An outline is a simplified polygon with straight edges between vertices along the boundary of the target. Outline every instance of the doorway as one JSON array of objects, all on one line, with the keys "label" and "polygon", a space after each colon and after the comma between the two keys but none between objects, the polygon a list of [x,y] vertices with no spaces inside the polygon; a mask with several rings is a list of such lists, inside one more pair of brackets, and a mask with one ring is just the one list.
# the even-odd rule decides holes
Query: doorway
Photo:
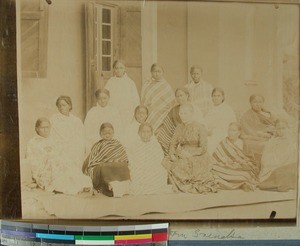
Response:
[{"label": "doorway", "polygon": [[104,3],[99,1],[89,1],[86,6],[86,112],[96,103],[94,92],[99,88],[104,87],[109,78],[113,76],[113,71],[112,67],[114,60],[120,59],[125,61],[127,75],[136,83],[139,92],[141,90],[142,82],[142,48],[141,25],[141,7],[139,2],[129,2],[113,1]]}]

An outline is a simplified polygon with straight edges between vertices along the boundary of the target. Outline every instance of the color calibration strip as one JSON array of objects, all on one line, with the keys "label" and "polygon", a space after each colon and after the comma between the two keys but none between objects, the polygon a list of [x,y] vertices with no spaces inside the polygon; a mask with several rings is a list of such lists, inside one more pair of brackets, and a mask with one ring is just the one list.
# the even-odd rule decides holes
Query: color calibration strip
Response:
[{"label": "color calibration strip", "polygon": [[45,245],[50,244],[79,245],[145,245],[149,244],[154,245],[158,244],[163,245],[167,245],[168,235],[168,223],[160,224],[145,225],[123,226],[107,226],[103,227],[97,226],[68,226],[54,225],[36,224],[5,221],[1,221],[1,245]]}]

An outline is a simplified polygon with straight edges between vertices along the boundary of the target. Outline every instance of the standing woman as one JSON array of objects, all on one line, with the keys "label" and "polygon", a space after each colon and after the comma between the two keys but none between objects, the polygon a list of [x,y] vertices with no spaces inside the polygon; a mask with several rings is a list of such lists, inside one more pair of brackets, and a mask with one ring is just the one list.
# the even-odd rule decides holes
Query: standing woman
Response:
[{"label": "standing woman", "polygon": [[120,120],[124,126],[123,130],[129,124],[132,119],[132,116],[135,109],[140,103],[139,95],[134,81],[127,76],[126,72],[125,63],[120,60],[116,60],[113,64],[113,68],[114,76],[109,79],[105,87],[110,93],[110,105],[115,108],[119,110],[120,116]]},{"label": "standing woman", "polygon": [[61,96],[57,99],[56,103],[59,113],[53,114],[50,120],[52,127],[52,137],[57,146],[65,155],[65,157],[70,159],[75,166],[81,168],[82,163],[84,159],[85,146],[84,137],[84,129],[82,121],[71,113],[72,107],[72,102],[70,96]]},{"label": "standing woman", "polygon": [[175,102],[174,93],[171,87],[168,82],[164,79],[163,75],[164,71],[162,67],[156,63],[151,66],[151,73],[152,77],[143,84],[141,96],[141,104],[147,107],[149,111],[149,115],[147,121],[147,122],[151,124],[155,133],[157,129],[162,123],[164,119],[170,110],[174,105]]},{"label": "standing woman", "polygon": [[213,88],[213,86],[208,82],[203,79],[203,71],[202,67],[195,65],[190,68],[190,73],[191,79],[186,86],[190,94],[190,98],[191,102],[193,105],[195,110],[195,114],[198,114],[200,111],[202,115],[206,116],[206,115],[213,106],[211,99],[211,95]]},{"label": "standing woman", "polygon": [[234,112],[229,105],[225,103],[225,94],[222,88],[214,88],[212,92],[212,98],[213,106],[211,110],[207,114],[205,118],[205,124],[208,131],[208,151],[211,155],[213,153],[218,145],[227,135],[229,124],[236,121],[236,117]]}]

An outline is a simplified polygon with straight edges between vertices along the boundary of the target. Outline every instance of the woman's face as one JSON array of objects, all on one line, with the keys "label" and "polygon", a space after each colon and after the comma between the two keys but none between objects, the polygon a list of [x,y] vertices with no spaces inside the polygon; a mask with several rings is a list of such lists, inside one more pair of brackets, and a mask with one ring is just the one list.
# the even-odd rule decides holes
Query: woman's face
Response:
[{"label": "woman's face", "polygon": [[231,140],[237,140],[239,137],[241,133],[239,129],[236,125],[230,125],[228,129],[228,138]]},{"label": "woman's face", "polygon": [[193,82],[198,83],[200,82],[201,78],[202,75],[201,70],[196,68],[197,69],[194,69],[191,73],[191,77],[193,81]]},{"label": "woman's face", "polygon": [[262,108],[264,103],[263,99],[260,97],[258,96],[256,97],[250,102],[251,106],[254,111],[261,111]]},{"label": "woman's face", "polygon": [[101,138],[107,140],[112,140],[114,134],[114,130],[113,129],[109,127],[105,127],[100,133]]},{"label": "woman's face", "polygon": [[193,113],[192,109],[185,107],[180,107],[179,114],[179,115],[181,119],[184,124],[191,123],[193,120]]},{"label": "woman's face", "polygon": [[146,120],[148,116],[148,113],[146,109],[142,107],[140,107],[136,112],[135,119],[136,117],[137,122],[142,123],[144,123]]},{"label": "woman's face", "polygon": [[114,69],[114,73],[116,77],[122,77],[125,73],[125,65],[120,62],[119,62],[115,65]]},{"label": "woman's face", "polygon": [[145,142],[149,142],[151,138],[153,133],[152,134],[152,130],[149,126],[145,126],[139,131],[139,135],[142,141]]},{"label": "woman's face", "polygon": [[70,110],[71,110],[71,106],[64,100],[60,100],[58,103],[58,109],[60,113],[64,115],[69,116]]},{"label": "woman's face", "polygon": [[161,67],[157,66],[155,66],[152,70],[151,72],[152,76],[153,79],[157,81],[161,80],[163,76],[163,71]]},{"label": "woman's face", "polygon": [[101,92],[98,97],[97,101],[100,106],[102,107],[106,107],[108,103],[109,99],[109,96],[105,93]]},{"label": "woman's face", "polygon": [[219,91],[215,91],[212,96],[212,100],[214,105],[217,106],[221,104],[223,102],[224,98],[223,94]]},{"label": "woman's face", "polygon": [[188,96],[184,91],[180,90],[179,89],[176,93],[176,96],[175,94],[177,102],[181,105],[186,104],[188,101]]},{"label": "woman's face", "polygon": [[49,137],[50,131],[51,126],[49,122],[45,121],[43,121],[36,129],[36,131],[38,135],[45,138]]}]

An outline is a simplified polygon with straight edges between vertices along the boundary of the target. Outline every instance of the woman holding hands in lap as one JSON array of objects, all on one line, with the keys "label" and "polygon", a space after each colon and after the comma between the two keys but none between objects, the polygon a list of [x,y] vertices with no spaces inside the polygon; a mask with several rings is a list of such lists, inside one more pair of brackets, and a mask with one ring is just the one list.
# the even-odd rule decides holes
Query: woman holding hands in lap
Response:
[{"label": "woman holding hands in lap", "polygon": [[178,125],[172,138],[170,146],[169,155],[164,159],[163,164],[169,173],[169,179],[172,184],[175,191],[190,193],[202,193],[217,192],[217,184],[212,173],[212,165],[214,162],[211,156],[208,155],[207,150],[207,134],[204,126],[194,121],[193,111],[194,111],[192,104],[181,105],[180,108],[179,114],[183,124]]},{"label": "woman holding hands in lap", "polygon": [[263,96],[256,94],[250,96],[250,100],[251,109],[244,113],[241,119],[242,135],[241,135],[244,142],[244,149],[246,154],[253,156],[256,162],[260,163],[261,156],[265,145],[270,138],[275,134],[275,126],[276,120],[274,116],[269,111],[264,108],[264,101],[265,101]]}]

